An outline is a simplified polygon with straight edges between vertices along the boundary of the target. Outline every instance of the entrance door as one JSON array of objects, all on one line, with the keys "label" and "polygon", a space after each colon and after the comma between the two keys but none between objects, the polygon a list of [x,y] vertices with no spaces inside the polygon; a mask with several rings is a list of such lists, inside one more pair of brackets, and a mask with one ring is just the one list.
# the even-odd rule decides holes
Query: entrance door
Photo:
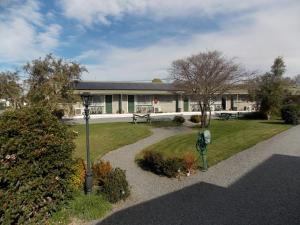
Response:
[{"label": "entrance door", "polygon": [[224,97],[222,97],[222,110],[226,110],[226,98]]},{"label": "entrance door", "polygon": [[189,102],[188,98],[184,98],[184,112],[188,112],[189,110]]},{"label": "entrance door", "polygon": [[134,95],[128,95],[128,113],[134,113]]},{"label": "entrance door", "polygon": [[106,114],[112,114],[112,95],[106,95],[105,98],[106,110]]}]

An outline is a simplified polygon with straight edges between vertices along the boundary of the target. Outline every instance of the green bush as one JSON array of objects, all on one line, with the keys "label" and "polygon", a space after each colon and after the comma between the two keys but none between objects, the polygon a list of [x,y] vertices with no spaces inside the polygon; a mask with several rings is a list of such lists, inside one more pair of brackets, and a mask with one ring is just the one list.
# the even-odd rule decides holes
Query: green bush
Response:
[{"label": "green bush", "polygon": [[256,120],[267,119],[266,114],[265,116],[262,112],[256,111],[258,112],[249,112],[241,114],[241,118],[251,120]]},{"label": "green bush", "polygon": [[100,187],[100,193],[102,193],[110,203],[115,203],[121,200],[125,200],[130,194],[129,186],[127,181],[126,178],[125,171],[120,169],[121,168],[115,168],[106,176],[104,180],[104,184]]},{"label": "green bush", "polygon": [[192,115],[190,119],[191,122],[196,123],[200,123],[201,120],[201,116],[199,115]]},{"label": "green bush", "polygon": [[173,118],[173,122],[178,123],[176,124],[181,124],[185,122],[185,118],[181,116],[176,116]]},{"label": "green bush", "polygon": [[83,190],[84,186],[86,170],[86,166],[85,161],[81,158],[76,158],[78,159],[74,160],[73,168],[73,172],[74,172],[71,177],[72,184],[75,189],[79,190]]},{"label": "green bush", "polygon": [[170,158],[166,159],[163,165],[163,169],[164,175],[166,175],[168,177],[176,177],[180,172],[183,169],[184,165],[183,159],[175,157],[174,158]]},{"label": "green bush", "polygon": [[143,154],[142,159],[139,160],[138,163],[143,169],[148,170],[154,173],[159,175],[163,175],[169,177],[176,177],[178,174],[178,170],[180,170],[185,169],[184,160],[180,158],[170,158],[164,159],[162,155],[160,153],[153,151],[145,151]]},{"label": "green bush", "polygon": [[296,104],[290,104],[283,106],[281,109],[281,116],[283,120],[284,120],[286,124],[292,124],[296,125],[299,124],[300,112],[300,106]]},{"label": "green bush", "polygon": [[49,111],[44,108],[36,107],[27,107],[13,111],[7,111],[0,116],[0,217],[0,224],[43,224],[52,212],[58,210],[63,202],[72,194],[72,186],[71,182],[73,171],[72,153],[75,147],[73,140],[75,136],[74,133],[68,130],[67,126],[59,122]]}]

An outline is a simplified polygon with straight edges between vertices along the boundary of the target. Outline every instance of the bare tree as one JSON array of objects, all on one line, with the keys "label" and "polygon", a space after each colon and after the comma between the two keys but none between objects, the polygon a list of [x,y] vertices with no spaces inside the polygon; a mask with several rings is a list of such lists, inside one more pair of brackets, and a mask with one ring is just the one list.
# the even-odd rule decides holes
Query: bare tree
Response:
[{"label": "bare tree", "polygon": [[[197,54],[184,59],[180,59],[173,62],[170,71],[171,77],[176,85],[184,90],[186,95],[191,96],[196,99],[199,105],[201,113],[201,127],[209,126],[211,117],[211,106],[216,100],[219,97],[227,91],[236,87],[242,83],[252,75],[247,72],[238,64],[234,62],[234,59],[228,59],[220,51],[209,51],[207,52]],[[209,112],[209,119],[207,124],[207,112]]]},{"label": "bare tree", "polygon": [[294,81],[296,86],[300,86],[300,74],[299,74],[295,76]]}]

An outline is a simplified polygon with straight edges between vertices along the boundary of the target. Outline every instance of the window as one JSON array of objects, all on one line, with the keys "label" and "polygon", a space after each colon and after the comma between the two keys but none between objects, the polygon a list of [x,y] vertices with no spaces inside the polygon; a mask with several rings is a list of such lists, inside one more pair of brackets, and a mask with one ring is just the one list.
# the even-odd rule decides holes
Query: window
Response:
[{"label": "window", "polygon": [[138,95],[137,98],[137,104],[140,105],[152,105],[152,96],[148,95]]}]

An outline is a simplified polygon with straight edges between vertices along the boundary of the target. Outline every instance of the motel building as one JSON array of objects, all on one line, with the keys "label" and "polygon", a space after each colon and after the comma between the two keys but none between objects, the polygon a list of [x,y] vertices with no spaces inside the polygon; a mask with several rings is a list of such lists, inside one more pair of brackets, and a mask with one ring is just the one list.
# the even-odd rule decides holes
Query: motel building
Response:
[{"label": "motel building", "polygon": [[[184,91],[178,89],[171,83],[142,83],[120,82],[109,82],[87,81],[75,81],[75,93],[80,95],[84,93],[89,92],[92,96],[90,107],[91,118],[97,118],[113,116],[128,117],[134,113],[145,114],[149,113],[154,116],[157,115],[170,115],[175,114],[190,115],[199,113],[200,110],[199,105],[196,100],[191,97],[184,94]],[[249,101],[248,90],[236,90],[234,91],[230,91],[217,99],[212,106],[212,113],[223,111],[251,111],[255,110],[255,102]],[[73,117],[81,118],[83,113],[83,107],[82,102],[78,102],[72,107],[74,108]]]}]

